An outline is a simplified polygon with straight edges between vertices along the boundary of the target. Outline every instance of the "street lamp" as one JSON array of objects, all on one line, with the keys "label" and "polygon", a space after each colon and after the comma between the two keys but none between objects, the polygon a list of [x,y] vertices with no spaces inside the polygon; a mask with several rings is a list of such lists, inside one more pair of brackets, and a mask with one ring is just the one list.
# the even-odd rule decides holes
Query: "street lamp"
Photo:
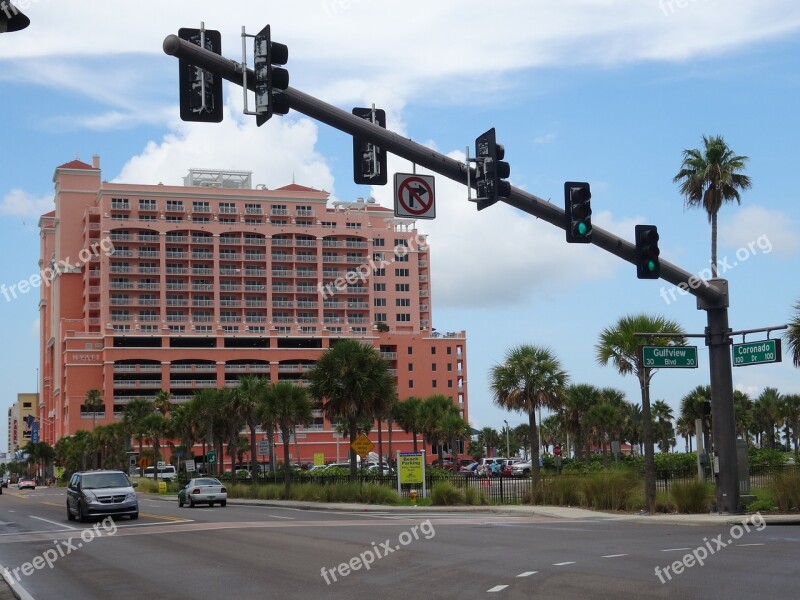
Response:
[{"label": "street lamp", "polygon": [[507,450],[506,457],[510,459],[510,455],[509,434],[509,425],[507,420],[504,420],[504,421],[506,428],[506,434]]}]

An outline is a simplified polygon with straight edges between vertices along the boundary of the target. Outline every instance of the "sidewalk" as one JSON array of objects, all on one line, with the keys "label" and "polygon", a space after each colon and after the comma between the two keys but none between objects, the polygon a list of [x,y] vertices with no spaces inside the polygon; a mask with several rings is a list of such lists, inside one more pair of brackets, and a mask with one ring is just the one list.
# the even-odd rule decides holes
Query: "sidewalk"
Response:
[{"label": "sidewalk", "polygon": [[[416,511],[451,513],[455,512],[466,513],[499,514],[526,516],[551,517],[562,519],[573,519],[610,520],[656,524],[686,525],[731,524],[741,523],[748,514],[658,514],[654,515],[604,512],[572,507],[516,505],[476,506],[401,506],[348,503],[325,503],[279,500],[236,499],[228,498],[228,505],[253,505],[291,508],[305,510],[325,510],[345,512],[394,512],[412,513]],[[800,525],[800,514],[761,514],[765,523],[776,525]],[[168,495],[146,494],[150,498],[177,501],[177,495]]]}]

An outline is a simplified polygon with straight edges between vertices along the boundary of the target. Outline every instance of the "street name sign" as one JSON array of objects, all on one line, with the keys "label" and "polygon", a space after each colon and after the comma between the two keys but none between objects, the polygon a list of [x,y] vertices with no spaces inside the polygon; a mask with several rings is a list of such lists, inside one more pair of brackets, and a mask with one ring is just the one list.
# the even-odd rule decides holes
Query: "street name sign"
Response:
[{"label": "street name sign", "polygon": [[643,346],[642,351],[643,363],[646,368],[698,368],[697,346]]},{"label": "street name sign", "polygon": [[744,366],[756,364],[773,363],[782,361],[781,350],[781,339],[774,339],[736,344],[732,345],[733,366]]}]

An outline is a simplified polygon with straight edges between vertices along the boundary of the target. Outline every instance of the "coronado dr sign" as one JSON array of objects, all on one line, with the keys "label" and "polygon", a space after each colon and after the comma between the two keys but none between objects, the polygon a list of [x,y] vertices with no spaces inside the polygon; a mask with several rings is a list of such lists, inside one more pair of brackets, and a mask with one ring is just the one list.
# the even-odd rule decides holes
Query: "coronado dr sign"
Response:
[{"label": "coronado dr sign", "polygon": [[643,346],[642,351],[643,363],[646,368],[698,368],[697,346]]},{"label": "coronado dr sign", "polygon": [[743,366],[766,363],[781,362],[781,339],[767,340],[732,345],[733,366]]}]

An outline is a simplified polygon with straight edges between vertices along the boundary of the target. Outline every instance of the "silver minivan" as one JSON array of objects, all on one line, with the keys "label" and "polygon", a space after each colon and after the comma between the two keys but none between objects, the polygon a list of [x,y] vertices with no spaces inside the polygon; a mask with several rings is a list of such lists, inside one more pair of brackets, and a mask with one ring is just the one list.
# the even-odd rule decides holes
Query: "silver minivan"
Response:
[{"label": "silver minivan", "polygon": [[117,516],[128,516],[133,520],[138,519],[139,513],[138,500],[134,488],[139,483],[130,481],[124,471],[108,470],[75,472],[70,479],[67,489],[67,497],[66,504],[68,520],[73,521],[77,518],[79,522],[85,522],[90,519],[98,517]]}]

